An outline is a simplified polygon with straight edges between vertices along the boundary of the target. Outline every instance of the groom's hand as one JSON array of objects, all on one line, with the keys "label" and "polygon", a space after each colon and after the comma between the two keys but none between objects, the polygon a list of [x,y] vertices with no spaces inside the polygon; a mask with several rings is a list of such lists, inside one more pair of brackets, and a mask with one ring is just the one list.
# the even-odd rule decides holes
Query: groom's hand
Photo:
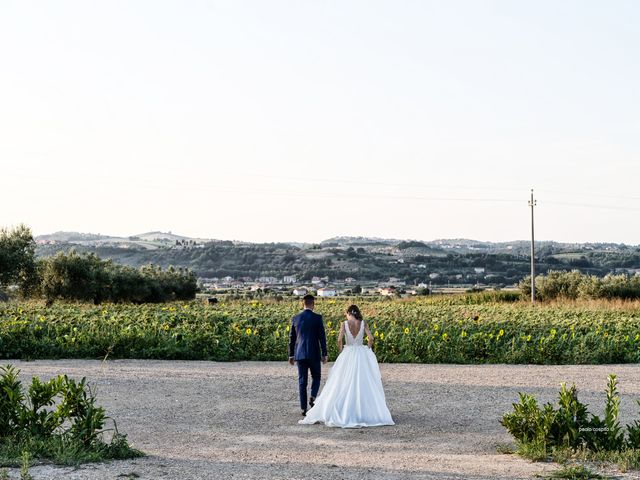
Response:
[{"label": "groom's hand", "polygon": [[294,357],[290,357],[289,360],[288,359],[290,365],[294,365],[295,362]]},{"label": "groom's hand", "polygon": [[324,356],[323,358],[322,356],[322,363],[325,364],[328,362],[328,356]]}]

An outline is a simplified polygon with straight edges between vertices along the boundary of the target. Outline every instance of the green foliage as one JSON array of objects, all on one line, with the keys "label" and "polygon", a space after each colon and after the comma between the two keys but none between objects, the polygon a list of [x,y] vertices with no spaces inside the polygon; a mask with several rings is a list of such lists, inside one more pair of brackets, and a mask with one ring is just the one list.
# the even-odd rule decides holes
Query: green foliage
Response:
[{"label": "green foliage", "polygon": [[[631,424],[626,426],[627,431],[628,441],[631,447],[636,449],[640,449],[640,420],[636,420]],[[636,400],[636,401],[640,407],[640,400]]]},{"label": "green foliage", "polygon": [[21,459],[22,461],[20,471],[20,480],[33,480],[33,477],[30,475],[29,468],[31,464],[31,458],[30,454],[28,450],[23,450]]},{"label": "green foliage", "polygon": [[617,388],[617,379],[615,375],[608,376],[608,383],[606,391],[606,398],[604,422],[606,429],[606,437],[605,450],[609,450],[618,451],[622,449],[625,443],[624,432],[620,425],[618,418],[619,416],[619,408],[620,400]]},{"label": "green foliage", "polygon": [[517,448],[516,453],[523,457],[535,462],[542,461],[546,461],[548,458],[547,445],[545,441],[541,439],[535,439],[529,442],[519,443]]},{"label": "green foliage", "polygon": [[197,283],[194,273],[187,270],[170,268],[164,271],[158,267],[150,265],[137,269],[102,260],[93,254],[81,255],[72,250],[70,253],[60,253],[43,261],[42,290],[49,305],[57,299],[91,302],[97,305],[106,301],[116,302],[153,303],[175,300],[186,300],[195,298]]},{"label": "green foliage", "polygon": [[553,445],[573,448],[577,448],[585,443],[585,435],[581,432],[582,427],[589,425],[588,413],[587,406],[578,400],[576,387],[573,385],[567,390],[566,384],[562,382],[559,397],[559,408],[557,414],[557,421]]},{"label": "green foliage", "polygon": [[[573,305],[541,305],[533,307],[526,303],[482,303],[478,297],[463,295],[459,296],[431,296],[408,299],[357,299],[374,337],[374,351],[381,362],[450,363],[570,364],[635,363],[640,362],[640,306],[613,308],[605,304]],[[102,358],[106,355],[119,358],[194,359],[225,361],[248,360],[286,360],[290,321],[300,308],[298,300],[222,300],[210,306],[198,301],[176,302],[160,305],[106,304],[102,306],[58,303],[48,308],[36,302],[0,304],[0,358]],[[346,308],[355,299],[318,299],[316,310],[324,316],[330,359],[337,356],[337,336]]]},{"label": "green foliage", "polygon": [[20,457],[23,471],[28,474],[28,467],[32,458],[48,459],[58,463],[70,464],[114,458],[129,458],[141,455],[140,451],[130,448],[125,436],[115,431],[110,442],[106,443],[103,439],[105,423],[108,419],[103,408],[96,405],[95,394],[88,388],[85,378],[78,382],[65,376],[60,375],[44,382],[34,376],[31,384],[25,392],[18,378],[19,371],[9,365],[0,369],[0,409],[3,413],[0,425],[0,463],[7,465],[17,465]]},{"label": "green foliage", "polygon": [[[604,420],[588,412],[586,405],[579,402],[575,385],[568,389],[562,383],[559,398],[559,407],[557,411],[549,402],[540,410],[534,397],[520,392],[520,402],[513,404],[514,411],[504,415],[500,422],[518,442],[518,453],[527,458],[538,460],[546,459],[551,453],[555,458],[566,459],[576,452],[617,452],[634,451],[637,439],[631,434],[626,435],[618,420],[620,399],[618,393],[616,376],[612,374],[608,376]],[[627,432],[634,432],[638,425],[637,420],[632,426],[627,425]]]},{"label": "green foliage", "polygon": [[37,289],[39,282],[37,264],[35,258],[35,254],[36,244],[30,229],[24,225],[20,225],[13,229],[8,229],[4,228],[0,229],[0,287],[6,287],[12,285],[17,285],[22,295],[26,297],[34,293]]},{"label": "green foliage", "polygon": [[[631,276],[623,274],[617,275],[607,275],[602,278],[581,273],[577,270],[568,271],[557,271],[551,270],[545,275],[536,276],[536,297],[542,301],[557,299],[622,299],[627,300],[640,298],[640,276],[636,275]],[[523,296],[530,296],[531,288],[531,277],[529,276],[520,282],[519,287]]]},{"label": "green foliage", "polygon": [[555,479],[582,480],[602,479],[607,478],[594,472],[584,465],[565,465],[560,469],[552,473],[546,478]]},{"label": "green foliage", "polygon": [[510,444],[501,443],[496,445],[496,450],[498,453],[505,454],[512,454],[516,453],[512,445]]},{"label": "green foliage", "polygon": [[540,436],[541,428],[542,411],[539,407],[535,398],[531,395],[520,392],[520,403],[513,404],[514,412],[505,414],[501,422],[504,427],[520,442],[527,443],[531,442]]}]

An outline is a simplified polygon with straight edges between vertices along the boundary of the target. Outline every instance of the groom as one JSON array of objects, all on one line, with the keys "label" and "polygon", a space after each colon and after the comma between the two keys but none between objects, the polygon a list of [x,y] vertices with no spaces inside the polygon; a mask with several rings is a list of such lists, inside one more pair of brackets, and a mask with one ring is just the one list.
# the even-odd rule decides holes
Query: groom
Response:
[{"label": "groom", "polygon": [[328,359],[325,330],[322,316],[313,312],[315,301],[314,295],[308,294],[303,297],[303,304],[304,310],[300,313],[293,317],[290,331],[289,348],[289,362],[292,366],[297,361],[300,403],[303,417],[307,413],[307,394],[308,374],[310,369],[312,378],[311,393],[308,404],[312,408],[320,386],[321,374],[321,363],[326,364]]}]

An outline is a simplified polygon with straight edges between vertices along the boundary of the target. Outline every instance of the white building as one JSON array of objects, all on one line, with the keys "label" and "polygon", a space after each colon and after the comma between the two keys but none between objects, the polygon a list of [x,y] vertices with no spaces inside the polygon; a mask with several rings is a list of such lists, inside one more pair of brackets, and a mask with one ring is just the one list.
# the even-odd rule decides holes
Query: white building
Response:
[{"label": "white building", "polygon": [[292,276],[284,276],[283,279],[283,283],[286,284],[295,284],[297,281],[297,277],[294,275],[290,275]]},{"label": "white building", "polygon": [[481,268],[475,267],[477,268],[474,268],[476,274],[481,274],[485,273],[485,268]]},{"label": "white building", "polygon": [[317,290],[317,296],[322,297],[334,297],[337,295],[337,291],[333,289],[329,288],[321,288]]},{"label": "white building", "polygon": [[309,291],[305,288],[301,287],[293,290],[293,294],[297,296],[303,296],[307,294],[308,292]]},{"label": "white building", "polygon": [[266,276],[262,277],[260,277],[256,279],[256,282],[267,284],[276,284],[278,283],[278,279],[274,277]]}]

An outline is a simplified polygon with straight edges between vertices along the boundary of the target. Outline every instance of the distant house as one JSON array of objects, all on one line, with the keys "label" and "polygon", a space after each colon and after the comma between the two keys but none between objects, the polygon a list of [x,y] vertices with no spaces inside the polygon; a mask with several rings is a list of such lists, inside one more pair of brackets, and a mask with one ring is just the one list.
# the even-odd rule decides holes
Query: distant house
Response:
[{"label": "distant house", "polygon": [[474,268],[476,274],[481,274],[485,273],[485,268],[481,268],[475,267],[477,268]]},{"label": "distant house", "polygon": [[295,284],[297,281],[297,277],[294,275],[290,275],[292,276],[284,276],[283,279],[283,283],[286,284]]},{"label": "distant house", "polygon": [[320,277],[315,276],[313,277],[312,278],[311,283],[315,285],[321,283],[322,281]]},{"label": "distant house", "polygon": [[432,279],[436,279],[440,277],[440,274],[438,273],[431,273],[430,275],[429,273],[429,278]]},{"label": "distant house", "polygon": [[329,288],[321,288],[317,290],[317,296],[322,297],[334,297],[337,295],[337,291],[335,289]]},{"label": "distant house", "polygon": [[351,284],[356,283],[356,279],[352,277],[348,277],[345,279],[345,283],[347,284]]},{"label": "distant house", "polygon": [[301,287],[293,290],[293,294],[297,296],[303,296],[307,294],[308,293],[308,289]]},{"label": "distant house", "polygon": [[379,289],[379,293],[384,296],[391,296],[396,294],[397,290],[395,287],[391,286],[389,287],[387,287]]}]

